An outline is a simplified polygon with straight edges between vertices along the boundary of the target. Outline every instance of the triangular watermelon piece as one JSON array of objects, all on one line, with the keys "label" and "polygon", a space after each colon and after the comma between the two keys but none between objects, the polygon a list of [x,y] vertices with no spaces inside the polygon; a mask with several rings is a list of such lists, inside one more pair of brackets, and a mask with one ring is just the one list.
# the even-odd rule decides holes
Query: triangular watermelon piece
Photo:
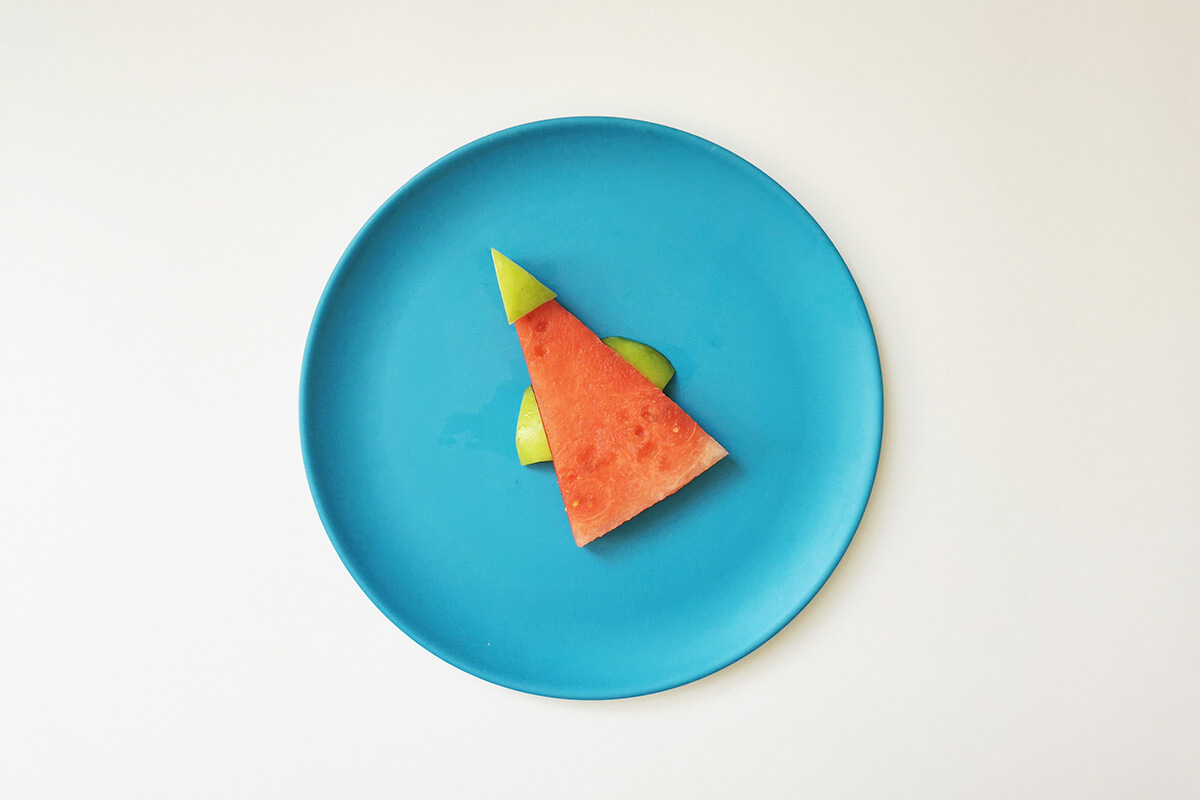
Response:
[{"label": "triangular watermelon piece", "polygon": [[545,429],[571,530],[578,547],[596,539],[676,491],[727,455],[727,451],[666,395],[555,300],[549,299],[514,320]]}]

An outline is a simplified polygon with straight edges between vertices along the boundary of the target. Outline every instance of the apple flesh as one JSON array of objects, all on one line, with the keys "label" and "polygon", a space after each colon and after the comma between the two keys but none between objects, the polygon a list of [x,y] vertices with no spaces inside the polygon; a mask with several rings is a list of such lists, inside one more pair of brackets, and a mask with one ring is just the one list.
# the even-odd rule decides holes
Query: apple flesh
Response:
[{"label": "apple flesh", "polygon": [[610,336],[600,340],[614,350],[662,391],[676,373],[670,361],[658,351],[649,345],[619,336]]}]

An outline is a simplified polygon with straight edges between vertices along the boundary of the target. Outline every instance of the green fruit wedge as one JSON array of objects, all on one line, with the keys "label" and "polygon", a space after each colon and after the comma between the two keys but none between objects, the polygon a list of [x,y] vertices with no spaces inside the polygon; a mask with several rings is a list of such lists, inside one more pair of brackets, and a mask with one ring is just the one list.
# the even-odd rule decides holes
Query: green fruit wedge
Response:
[{"label": "green fruit wedge", "polygon": [[522,466],[552,460],[551,454],[537,403],[531,385],[524,390],[519,413],[516,437],[516,447],[519,460]]},{"label": "green fruit wedge", "polygon": [[[525,388],[518,417],[516,436],[516,447],[520,464],[525,465],[553,460],[551,454],[532,386]],[[655,349],[645,344],[622,337],[612,336],[600,340],[619,354],[662,391],[675,373],[669,360]]]},{"label": "green fruit wedge", "polygon": [[657,350],[645,344],[619,336],[610,336],[600,340],[614,350],[661,390],[665,388],[675,373],[672,363]]},{"label": "green fruit wedge", "polygon": [[556,296],[554,292],[542,284],[527,271],[493,248],[491,251],[495,270],[508,322],[513,322]]}]

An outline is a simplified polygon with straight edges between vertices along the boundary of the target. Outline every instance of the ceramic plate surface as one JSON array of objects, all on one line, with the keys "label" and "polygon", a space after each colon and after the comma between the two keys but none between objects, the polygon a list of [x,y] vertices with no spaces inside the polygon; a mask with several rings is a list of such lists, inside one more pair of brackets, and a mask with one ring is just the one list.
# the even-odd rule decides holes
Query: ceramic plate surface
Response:
[{"label": "ceramic plate surface", "polygon": [[[611,118],[571,118],[533,123],[487,136],[438,160],[392,196],[358,233],[331,276],[310,328],[301,381],[301,437],[306,470],[318,512],[339,556],[372,601],[403,631],[438,657],[481,678],[521,691],[570,698],[612,698],[660,691],[709,675],[753,650],[790,622],[826,581],[855,533],[874,480],[882,433],[882,382],[876,342],[857,286],[828,237],[792,196],[751,164],[706,140],[656,124]],[[668,391],[731,455],[676,494],[584,549],[574,546],[551,465],[520,466],[514,452],[515,419],[528,377],[515,330],[506,323],[489,252],[495,246],[557,292],[559,301],[601,336],[620,335],[649,343],[667,355],[678,371]]]}]

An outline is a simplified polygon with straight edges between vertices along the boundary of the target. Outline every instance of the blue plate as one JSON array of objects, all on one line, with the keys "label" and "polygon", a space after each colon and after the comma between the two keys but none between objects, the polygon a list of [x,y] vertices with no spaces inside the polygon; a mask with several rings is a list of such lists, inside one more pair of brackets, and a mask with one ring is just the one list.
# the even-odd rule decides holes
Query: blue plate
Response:
[{"label": "blue plate", "polygon": [[[882,386],[878,353],[868,315],[851,275],[822,229],[784,189],[743,159],[703,139],[660,125],[615,118],[569,118],[532,123],[490,135],[449,154],[412,179],[372,216],[335,268],[315,313],[305,352],[300,395],[301,438],[307,475],[318,512],[340,558],[371,600],[405,633],[445,661],[484,679],[525,692],[569,698],[615,698],[664,690],[709,675],[753,650],[788,623],[825,583],[856,531],[873,483],[882,434]],[[600,335],[621,335],[652,344],[678,369],[668,393],[730,451],[730,456],[676,494],[584,549],[574,546],[551,465],[520,467],[514,452],[515,419],[527,376],[516,332],[507,325],[488,248],[499,248],[557,292],[559,301]]]}]

